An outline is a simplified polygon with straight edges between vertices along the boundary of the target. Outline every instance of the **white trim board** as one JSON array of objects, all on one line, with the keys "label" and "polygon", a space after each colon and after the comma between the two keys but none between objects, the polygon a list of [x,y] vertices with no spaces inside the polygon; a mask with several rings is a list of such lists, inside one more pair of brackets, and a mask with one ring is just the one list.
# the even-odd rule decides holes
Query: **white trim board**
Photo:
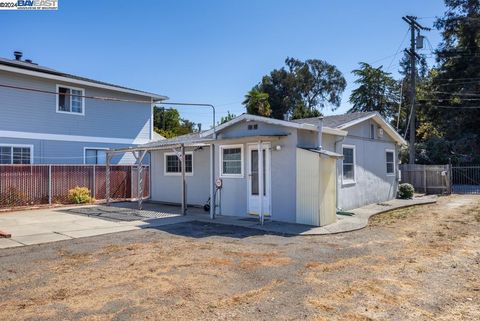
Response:
[{"label": "white trim board", "polygon": [[[233,125],[242,121],[256,121],[265,123],[270,124],[277,125],[294,128],[318,131],[317,127],[315,125],[309,124],[298,123],[265,117],[255,115],[247,114],[243,114],[229,121],[218,126],[216,126],[215,131],[217,133],[222,130]],[[199,137],[206,137],[214,133],[214,128],[201,133]]]},{"label": "white trim board", "polygon": [[0,130],[0,138],[13,138],[22,139],[45,140],[77,142],[105,143],[116,144],[123,144],[132,145],[143,144],[151,141],[147,139],[132,139],[122,138],[102,137],[92,136],[70,135],[28,132],[12,131]]}]

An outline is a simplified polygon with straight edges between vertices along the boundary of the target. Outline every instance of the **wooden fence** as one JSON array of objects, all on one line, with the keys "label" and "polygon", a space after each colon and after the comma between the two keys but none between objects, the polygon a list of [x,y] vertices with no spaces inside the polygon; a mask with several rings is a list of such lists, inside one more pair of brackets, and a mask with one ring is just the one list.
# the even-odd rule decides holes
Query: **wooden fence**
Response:
[{"label": "wooden fence", "polygon": [[409,183],[413,185],[416,192],[420,192],[428,194],[448,194],[452,192],[451,183],[451,170],[450,165],[430,165],[408,164],[400,164],[401,178],[401,183]]},{"label": "wooden fence", "polygon": [[[42,204],[63,203],[68,203],[68,191],[77,186],[89,188],[93,197],[98,200],[105,199],[106,189],[105,185],[106,177],[106,165],[0,165],[0,208],[5,207],[25,206]],[[127,165],[110,165],[110,194],[112,199],[131,199],[137,197],[136,166]],[[143,197],[149,197],[149,167],[144,165],[143,176]]]}]

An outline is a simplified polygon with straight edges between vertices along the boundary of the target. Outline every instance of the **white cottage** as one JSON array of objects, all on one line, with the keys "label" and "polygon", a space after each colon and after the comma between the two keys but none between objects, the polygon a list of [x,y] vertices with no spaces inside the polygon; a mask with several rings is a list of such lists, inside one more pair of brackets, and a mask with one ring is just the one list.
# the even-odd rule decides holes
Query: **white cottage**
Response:
[{"label": "white cottage", "polygon": [[[203,206],[211,199],[210,215],[256,216],[277,221],[323,226],[335,222],[337,209],[347,210],[372,203],[386,201],[395,197],[398,183],[398,151],[400,146],[407,143],[378,113],[354,113],[342,115],[286,121],[244,114],[211,130],[142,145],[140,149],[151,152],[151,201],[165,203]],[[183,151],[185,164],[181,162]],[[181,194],[183,180],[185,188]]]}]

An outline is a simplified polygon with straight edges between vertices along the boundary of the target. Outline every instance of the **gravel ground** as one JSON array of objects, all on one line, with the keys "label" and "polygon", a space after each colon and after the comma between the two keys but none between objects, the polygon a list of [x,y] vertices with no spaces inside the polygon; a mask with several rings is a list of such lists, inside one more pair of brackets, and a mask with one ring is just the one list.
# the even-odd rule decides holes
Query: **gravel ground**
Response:
[{"label": "gravel ground", "polygon": [[369,227],[359,231],[337,235],[306,237],[290,237],[263,234],[259,231],[197,222],[172,225],[155,230],[149,229],[12,249],[0,250],[0,320],[417,320],[480,320],[480,196],[451,196],[440,198],[437,204],[422,206],[389,212],[372,218]]}]

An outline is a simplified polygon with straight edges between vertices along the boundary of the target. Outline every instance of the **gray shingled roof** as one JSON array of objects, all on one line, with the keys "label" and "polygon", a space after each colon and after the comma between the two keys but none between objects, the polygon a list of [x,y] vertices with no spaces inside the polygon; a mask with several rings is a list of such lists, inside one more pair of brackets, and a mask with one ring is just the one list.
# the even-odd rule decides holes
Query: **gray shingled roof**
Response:
[{"label": "gray shingled roof", "polygon": [[41,66],[35,63],[31,63],[24,61],[20,61],[3,58],[0,58],[0,65],[2,65],[40,72],[47,74],[69,78],[79,80],[85,81],[98,84],[103,85],[114,87],[121,89],[129,90],[138,92],[139,95],[144,94],[147,96],[161,96],[156,94],[143,91],[127,87],[117,85],[92,79],[61,72],[47,67]]},{"label": "gray shingled roof", "polygon": [[[211,140],[207,138],[203,138],[200,136],[201,132],[196,132],[194,133],[186,134],[168,139],[142,144],[141,147],[156,147],[169,146],[179,144],[193,144],[200,143]],[[324,126],[332,128],[335,128],[354,120],[368,116],[376,112],[359,112],[353,113],[340,115],[326,116],[324,118]],[[312,124],[316,125],[318,121],[317,117],[313,118],[309,118],[292,120],[291,122]]]},{"label": "gray shingled roof", "polygon": [[189,144],[200,143],[204,140],[208,140],[209,139],[201,138],[200,136],[200,132],[194,132],[196,133],[191,133],[171,138],[152,142],[140,145],[142,146],[140,147],[157,147],[173,145],[180,144]]},{"label": "gray shingled roof", "polygon": [[[376,113],[374,112],[356,112],[354,113],[349,113],[338,115],[324,116],[323,125],[327,127],[333,128],[337,128],[345,124],[360,118],[366,117]],[[300,123],[317,124],[319,118],[315,117],[313,118],[308,118],[292,120],[292,121]]]}]

